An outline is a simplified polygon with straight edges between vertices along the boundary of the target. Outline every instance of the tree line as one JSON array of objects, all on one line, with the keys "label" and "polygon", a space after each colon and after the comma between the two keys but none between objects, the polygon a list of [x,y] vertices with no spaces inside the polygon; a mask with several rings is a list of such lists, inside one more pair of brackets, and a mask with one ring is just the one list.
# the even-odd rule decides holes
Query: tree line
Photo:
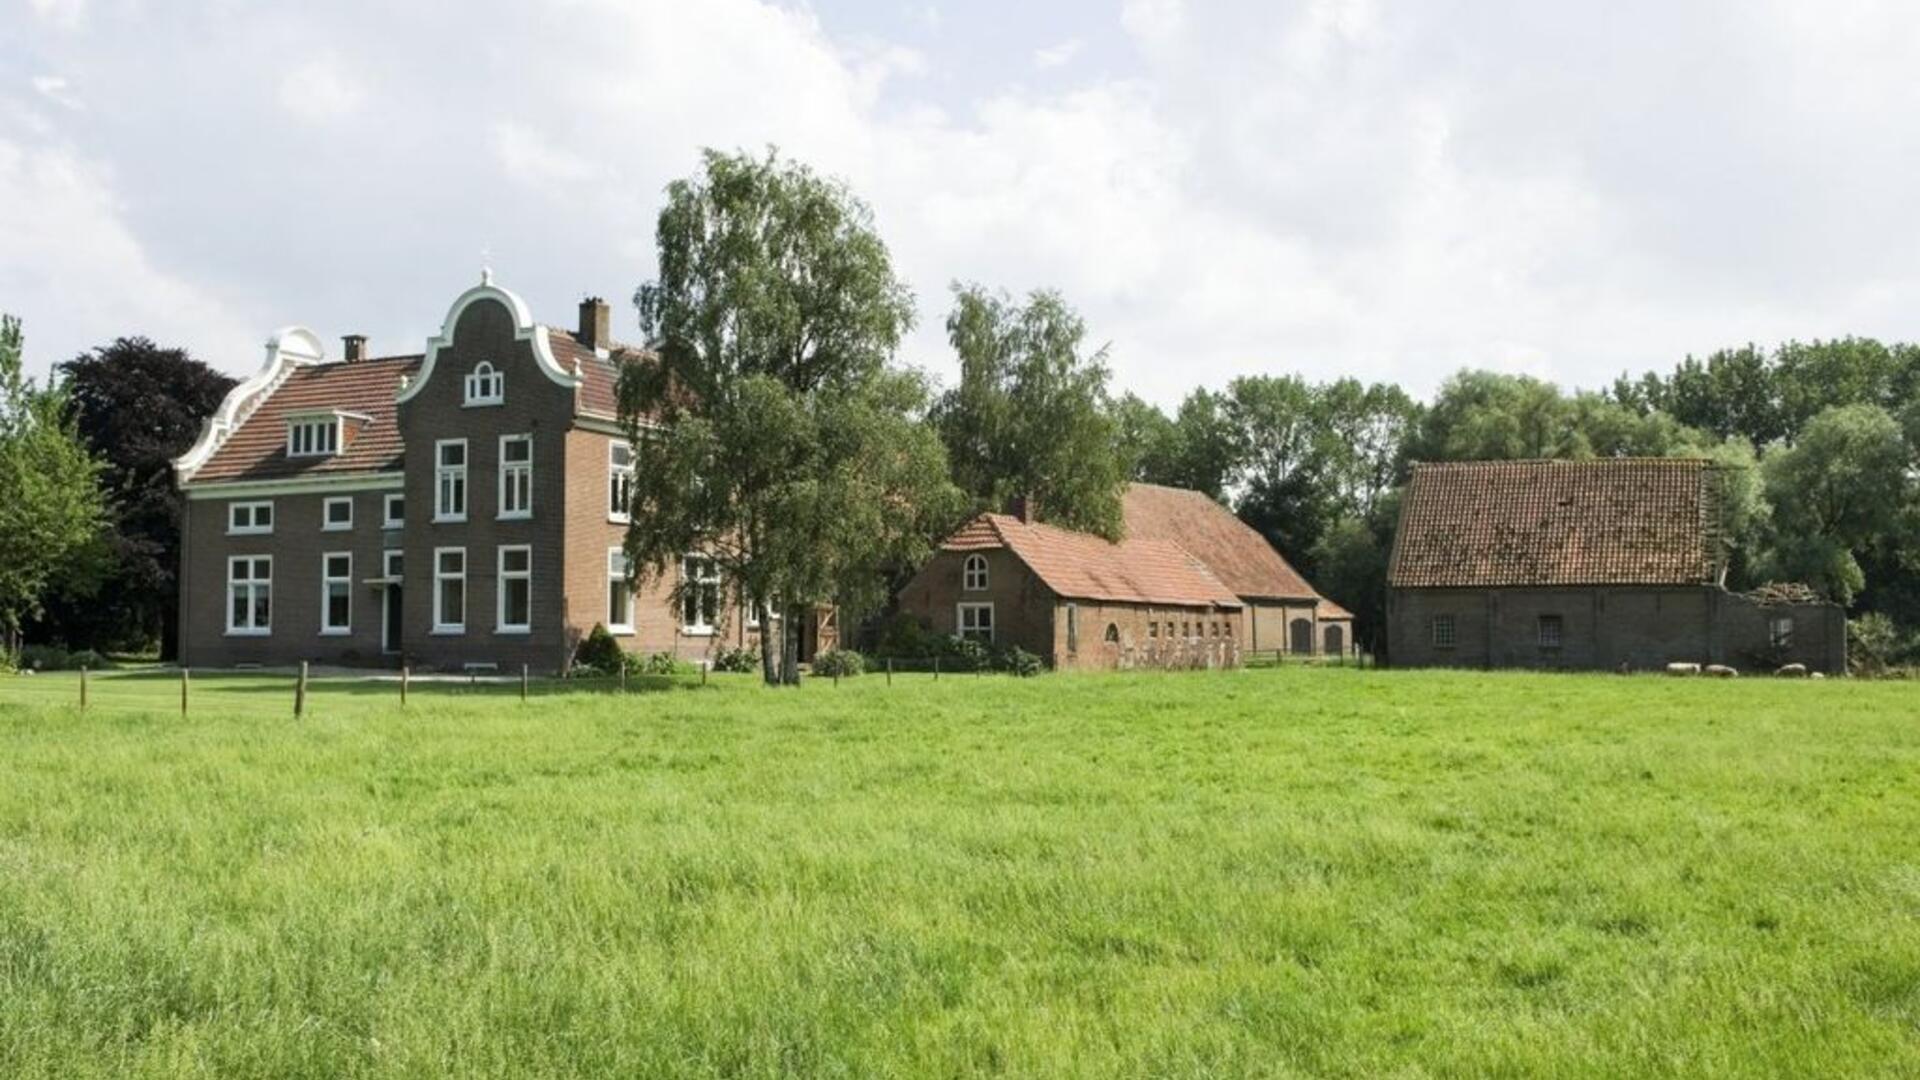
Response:
[{"label": "tree line", "polygon": [[[776,684],[794,679],[800,622],[816,603],[869,612],[961,520],[1026,495],[1048,522],[1118,538],[1124,485],[1133,480],[1199,489],[1232,508],[1329,596],[1355,610],[1360,641],[1382,637],[1386,569],[1402,490],[1416,461],[1699,455],[1727,464],[1724,527],[1731,544],[1730,586],[1799,581],[1853,608],[1863,644],[1892,660],[1913,660],[1920,638],[1920,347],[1855,339],[1728,349],[1590,391],[1569,392],[1537,378],[1471,369],[1455,373],[1424,403],[1392,383],[1261,374],[1195,389],[1170,410],[1113,389],[1108,355],[1064,296],[1044,289],[1019,298],[979,283],[955,283],[945,327],[960,373],[946,387],[896,357],[917,310],[866,205],[843,184],[781,156],[707,152],[699,172],[669,186],[657,223],[658,271],[633,297],[640,331],[658,362],[625,368],[618,400],[637,455],[628,554],[640,573],[675,583],[685,552],[704,551],[763,624],[762,676]],[[0,479],[45,498],[40,517],[0,506],[0,552],[33,551],[32,569],[0,573],[0,628],[101,649],[172,648],[179,505],[168,469],[233,383],[183,352],[131,337],[65,362],[45,387],[20,377],[18,324],[0,344]]]}]

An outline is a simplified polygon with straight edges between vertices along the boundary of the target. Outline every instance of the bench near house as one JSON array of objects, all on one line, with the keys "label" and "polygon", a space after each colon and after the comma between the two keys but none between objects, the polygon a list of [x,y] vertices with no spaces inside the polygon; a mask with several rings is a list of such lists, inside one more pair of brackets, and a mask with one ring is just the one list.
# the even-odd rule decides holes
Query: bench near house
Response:
[{"label": "bench near house", "polygon": [[[566,668],[577,641],[602,622],[627,649],[704,659],[720,648],[757,641],[751,616],[724,593],[712,563],[691,552],[675,570],[688,587],[680,603],[669,602],[673,579],[635,583],[621,548],[631,503],[632,452],[615,413],[620,365],[650,361],[645,353],[611,340],[607,303],[585,300],[573,331],[536,323],[522,298],[484,278],[455,299],[423,354],[370,358],[364,337],[348,336],[340,359],[330,359],[313,331],[293,326],[272,336],[261,371],[232,390],[193,447],[174,463],[183,496],[180,663],[193,666],[284,665],[300,661],[390,667],[402,661],[444,669],[527,664],[542,672]],[[811,625],[802,654],[827,645]]]},{"label": "bench near house", "polygon": [[1709,461],[1694,459],[1618,459],[1590,461],[1476,462],[1416,465],[1404,499],[1388,579],[1388,659],[1391,665],[1649,670],[1674,662],[1715,663],[1756,671],[1792,662],[1835,675],[1846,671],[1846,622],[1843,608],[1828,602],[1764,602],[1724,589],[1727,553],[1719,523],[1722,471]]}]

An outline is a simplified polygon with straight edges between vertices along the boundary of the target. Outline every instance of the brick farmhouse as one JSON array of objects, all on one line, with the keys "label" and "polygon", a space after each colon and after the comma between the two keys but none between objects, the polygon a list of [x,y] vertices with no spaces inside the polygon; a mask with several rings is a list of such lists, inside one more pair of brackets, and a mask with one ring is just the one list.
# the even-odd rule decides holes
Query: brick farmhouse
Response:
[{"label": "brick farmhouse", "polygon": [[1351,616],[1316,593],[1260,535],[1203,492],[1134,483],[1124,495],[1125,537],[1118,542],[1037,522],[1024,500],[1016,500],[1011,514],[981,514],[951,536],[897,595],[900,609],[934,632],[1023,647],[1058,669],[1223,666],[1239,664],[1243,650],[1255,647],[1311,654],[1319,642],[1338,655],[1350,639]]},{"label": "brick farmhouse", "polygon": [[[317,335],[294,326],[272,336],[261,371],[232,390],[192,448],[174,463],[183,495],[181,663],[195,666],[280,665],[301,661],[373,666],[410,662],[439,669],[526,664],[541,672],[565,668],[577,643],[596,624],[605,624],[627,649],[698,659],[758,641],[750,614],[725,593],[711,563],[691,552],[667,579],[636,581],[621,550],[631,499],[632,452],[616,416],[616,385],[622,364],[651,362],[647,354],[611,340],[607,304],[585,300],[573,331],[536,323],[522,300],[487,277],[456,299],[423,354],[372,358],[359,335],[345,338],[342,358],[329,360]],[[678,603],[669,598],[680,581],[688,585]]]},{"label": "brick farmhouse", "polygon": [[1719,525],[1722,471],[1709,461],[1690,459],[1616,459],[1592,461],[1478,462],[1416,465],[1404,499],[1388,576],[1388,658],[1392,665],[1646,670],[1681,661],[1761,670],[1797,662],[1816,672],[1843,673],[1846,666],[1845,615],[1838,605],[1817,601],[1769,603],[1724,589],[1727,551]]}]

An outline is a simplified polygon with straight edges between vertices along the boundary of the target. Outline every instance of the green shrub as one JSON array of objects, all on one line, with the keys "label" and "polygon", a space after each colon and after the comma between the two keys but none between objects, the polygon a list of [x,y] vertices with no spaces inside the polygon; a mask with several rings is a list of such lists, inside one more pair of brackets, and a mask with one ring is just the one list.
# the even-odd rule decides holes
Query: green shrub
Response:
[{"label": "green shrub", "polygon": [[825,677],[854,677],[862,674],[865,669],[865,659],[859,652],[849,649],[835,649],[818,653],[812,664],[812,670],[815,675]]},{"label": "green shrub", "polygon": [[729,673],[748,673],[754,671],[759,665],[759,657],[757,651],[744,647],[721,649],[713,660],[713,671]]},{"label": "green shrub", "polygon": [[989,647],[980,641],[955,635],[942,639],[940,653],[954,662],[951,666],[958,669],[977,670],[988,666],[991,660]]},{"label": "green shrub", "polygon": [[994,670],[1024,677],[1039,675],[1043,669],[1043,662],[1039,656],[1016,645],[1005,645],[994,648],[992,655],[992,665]]},{"label": "green shrub", "polygon": [[644,655],[626,654],[625,661],[629,674],[648,676],[670,676],[678,674],[691,673],[694,669],[693,665],[677,660],[671,652],[660,651]]},{"label": "green shrub", "polygon": [[892,657],[904,659],[918,659],[929,658],[940,652],[942,647],[941,639],[921,625],[918,619],[904,612],[899,612],[887,617],[880,625],[873,654],[878,657]]},{"label": "green shrub", "polygon": [[98,653],[88,648],[70,652],[58,646],[41,644],[27,644],[22,647],[18,656],[13,659],[19,670],[29,670],[46,672],[63,671],[77,671],[83,666],[94,671],[109,667],[111,663]]},{"label": "green shrub", "polygon": [[573,663],[576,671],[588,674],[614,674],[620,670],[625,653],[603,624],[597,623],[577,647]]}]

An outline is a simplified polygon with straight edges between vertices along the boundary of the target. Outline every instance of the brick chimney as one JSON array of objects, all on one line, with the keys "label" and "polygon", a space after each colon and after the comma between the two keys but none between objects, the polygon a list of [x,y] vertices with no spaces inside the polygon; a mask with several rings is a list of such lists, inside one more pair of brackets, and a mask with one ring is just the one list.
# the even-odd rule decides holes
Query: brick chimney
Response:
[{"label": "brick chimney", "polygon": [[366,350],[367,336],[359,334],[349,334],[343,336],[343,359],[350,362],[366,359]]},{"label": "brick chimney", "polygon": [[579,328],[577,336],[581,343],[590,348],[609,348],[611,343],[610,326],[610,308],[606,301],[598,297],[588,297],[579,304]]},{"label": "brick chimney", "polygon": [[1006,513],[1026,524],[1035,524],[1037,516],[1037,500],[1030,495],[1023,494],[1012,496],[1008,499]]}]

